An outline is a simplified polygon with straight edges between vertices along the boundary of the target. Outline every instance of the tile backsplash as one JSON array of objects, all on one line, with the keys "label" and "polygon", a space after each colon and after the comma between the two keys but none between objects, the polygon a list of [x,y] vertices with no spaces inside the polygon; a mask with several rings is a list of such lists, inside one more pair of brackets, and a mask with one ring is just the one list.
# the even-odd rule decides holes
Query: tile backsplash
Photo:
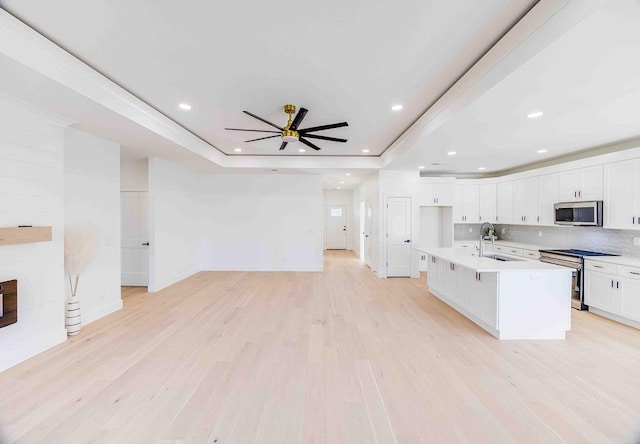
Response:
[{"label": "tile backsplash", "polygon": [[[499,239],[539,245],[547,245],[554,248],[577,248],[636,257],[640,258],[640,246],[634,246],[634,238],[640,238],[640,231],[620,230],[608,230],[596,227],[549,227],[513,225],[496,225],[499,235]],[[454,228],[454,240],[477,240],[480,235],[480,224],[456,224]],[[473,233],[468,233],[470,228]],[[503,229],[507,230],[503,235]]]}]

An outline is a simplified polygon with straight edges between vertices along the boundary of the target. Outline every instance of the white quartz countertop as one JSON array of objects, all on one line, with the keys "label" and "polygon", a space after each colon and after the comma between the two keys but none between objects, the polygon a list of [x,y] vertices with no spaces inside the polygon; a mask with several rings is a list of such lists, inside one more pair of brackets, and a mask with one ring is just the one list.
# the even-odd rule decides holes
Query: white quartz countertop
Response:
[{"label": "white quartz countertop", "polygon": [[510,261],[505,262],[485,257],[479,257],[468,249],[458,248],[422,247],[416,246],[415,249],[426,254],[432,255],[471,269],[477,272],[494,272],[517,271],[546,271],[571,273],[571,269],[564,267],[537,261],[526,260]]},{"label": "white quartz countertop", "polygon": [[[509,241],[498,240],[493,243],[496,245],[532,250],[539,250],[558,249],[558,247],[554,246],[534,244],[521,243]],[[491,243],[490,241],[485,241],[485,246]]]},{"label": "white quartz countertop", "polygon": [[600,262],[622,265],[630,266],[635,267],[640,267],[640,258],[633,257],[629,256],[607,256],[603,257],[599,256],[600,257],[585,257],[585,260]]}]

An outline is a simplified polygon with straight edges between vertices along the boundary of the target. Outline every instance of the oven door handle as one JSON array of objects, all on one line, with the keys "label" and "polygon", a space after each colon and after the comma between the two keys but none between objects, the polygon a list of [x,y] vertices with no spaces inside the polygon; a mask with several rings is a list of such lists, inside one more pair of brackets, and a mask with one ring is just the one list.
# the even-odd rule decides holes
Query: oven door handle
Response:
[{"label": "oven door handle", "polygon": [[556,265],[562,266],[576,270],[581,270],[581,265],[577,264],[567,261],[559,260],[561,259],[549,258],[543,256],[539,258],[539,261]]}]

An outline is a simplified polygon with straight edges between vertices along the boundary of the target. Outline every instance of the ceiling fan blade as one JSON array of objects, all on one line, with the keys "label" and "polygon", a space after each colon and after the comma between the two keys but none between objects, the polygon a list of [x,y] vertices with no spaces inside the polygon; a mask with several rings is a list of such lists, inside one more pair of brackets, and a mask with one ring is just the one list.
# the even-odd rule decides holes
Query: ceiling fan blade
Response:
[{"label": "ceiling fan blade", "polygon": [[242,131],[254,132],[273,133],[281,133],[278,131],[265,130],[247,129],[229,128],[225,128],[225,130]]},{"label": "ceiling fan blade", "polygon": [[283,142],[280,147],[279,150],[284,150],[288,143],[289,142]]},{"label": "ceiling fan blade", "polygon": [[289,129],[293,131],[297,130],[298,126],[300,125],[302,121],[305,117],[308,111],[308,110],[304,108],[300,108],[293,121]]},{"label": "ceiling fan blade", "polygon": [[317,151],[321,150],[321,148],[312,143],[305,139],[301,137],[299,139],[300,142]]},{"label": "ceiling fan blade", "polygon": [[348,122],[342,122],[340,123],[339,123],[324,125],[308,128],[298,130],[298,132],[302,134],[312,132],[330,129],[348,126]]},{"label": "ceiling fan blade", "polygon": [[280,134],[275,134],[277,135],[262,137],[263,138],[258,138],[245,141],[246,142],[251,142],[256,141],[273,138],[278,137],[280,137]]},{"label": "ceiling fan blade", "polygon": [[256,115],[252,113],[247,111],[242,111],[246,114],[267,124],[280,130],[281,131],[283,131],[283,128],[276,125]]},{"label": "ceiling fan blade", "polygon": [[305,134],[304,137],[318,139],[336,142],[347,142],[347,139],[331,137],[319,135],[309,134]]}]

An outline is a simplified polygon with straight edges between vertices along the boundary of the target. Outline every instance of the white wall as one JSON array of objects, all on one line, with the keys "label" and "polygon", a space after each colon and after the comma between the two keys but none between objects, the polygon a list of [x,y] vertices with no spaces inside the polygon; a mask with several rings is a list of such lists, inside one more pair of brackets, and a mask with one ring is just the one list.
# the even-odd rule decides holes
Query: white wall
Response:
[{"label": "white wall", "polygon": [[64,325],[63,215],[63,150],[65,122],[50,114],[0,94],[0,228],[20,225],[53,226],[53,241],[25,244],[0,246],[0,281],[18,279],[18,322],[0,329],[0,371],[9,367],[66,340]]},{"label": "white wall", "polygon": [[199,221],[200,213],[198,205],[199,174],[161,159],[151,158],[149,162],[149,217],[150,223],[149,236],[150,240],[149,291],[155,292],[186,278],[199,271],[198,260],[199,231],[200,227]]},{"label": "white wall", "polygon": [[149,183],[149,159],[146,158],[142,159],[121,159],[120,164],[120,192],[148,192]]},{"label": "white wall", "polygon": [[201,185],[202,231],[203,235],[200,253],[200,267],[205,270],[240,270],[321,271],[323,256],[323,194],[321,177],[312,175],[244,174],[240,175],[220,174],[202,175]]},{"label": "white wall", "polygon": [[[66,226],[87,226],[95,230],[98,240],[96,256],[80,277],[78,291],[81,307],[82,323],[86,324],[122,308],[120,281],[120,145],[73,128],[66,128],[65,133],[64,164],[64,217]],[[66,284],[66,295],[70,295],[69,286]]]},{"label": "white wall", "polygon": [[[416,199],[416,195],[420,182],[419,171],[380,171],[380,207],[382,210],[380,213],[380,225],[382,228],[379,235],[380,251],[378,276],[386,278],[386,199],[390,197],[410,197],[412,201],[411,214],[412,212],[412,246],[419,238],[419,218],[420,214]],[[417,252],[412,249],[411,272],[411,277],[419,278],[419,256]]]},{"label": "white wall", "polygon": [[[371,267],[374,271],[378,271],[380,259],[380,197],[380,188],[379,173],[375,172],[362,183],[354,192],[353,202],[352,206],[354,210],[354,218],[359,221],[360,217],[360,202],[371,200],[373,212],[371,242]],[[353,249],[360,255],[359,246],[359,241],[357,247]]]},{"label": "white wall", "polygon": [[353,190],[340,190],[334,189],[332,190],[324,190],[323,193],[324,204],[323,215],[323,220],[324,246],[326,249],[326,219],[327,213],[326,208],[330,205],[342,205],[346,206],[347,224],[347,249],[356,250],[360,247],[354,247],[354,244],[359,241],[358,232],[359,228],[358,223],[354,218],[353,204],[354,194]]}]

